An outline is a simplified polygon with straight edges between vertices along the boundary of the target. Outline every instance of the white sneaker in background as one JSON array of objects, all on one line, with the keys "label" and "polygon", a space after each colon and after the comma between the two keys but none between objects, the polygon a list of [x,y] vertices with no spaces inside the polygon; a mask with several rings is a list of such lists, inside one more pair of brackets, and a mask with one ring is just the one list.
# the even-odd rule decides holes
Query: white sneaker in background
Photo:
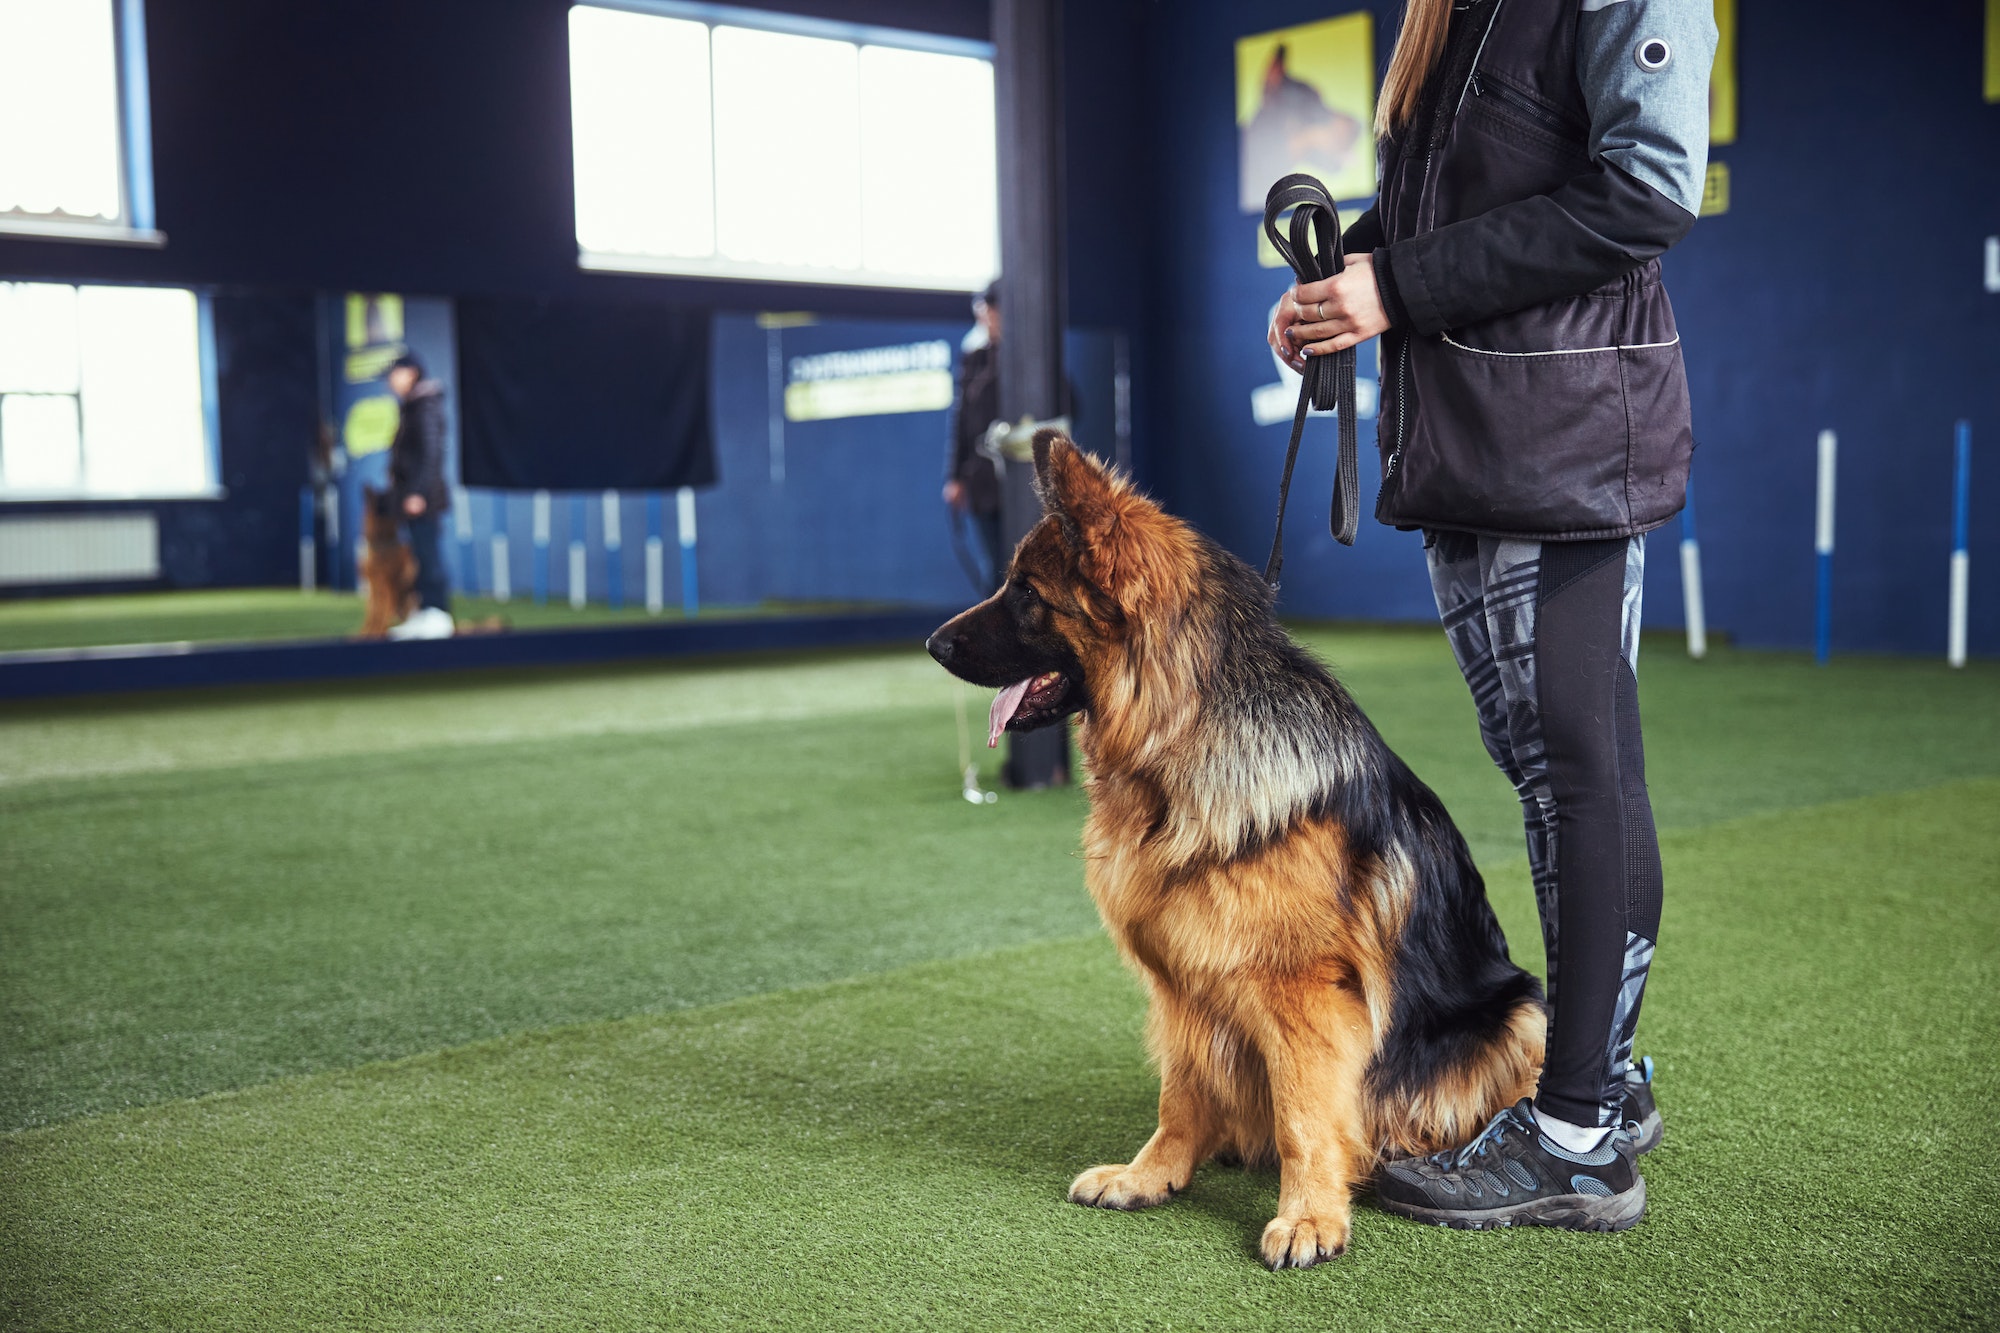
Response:
[{"label": "white sneaker in background", "polygon": [[454,634],[455,624],[449,612],[437,607],[424,607],[419,609],[403,622],[387,631],[387,637],[393,640],[417,640],[449,638]]}]

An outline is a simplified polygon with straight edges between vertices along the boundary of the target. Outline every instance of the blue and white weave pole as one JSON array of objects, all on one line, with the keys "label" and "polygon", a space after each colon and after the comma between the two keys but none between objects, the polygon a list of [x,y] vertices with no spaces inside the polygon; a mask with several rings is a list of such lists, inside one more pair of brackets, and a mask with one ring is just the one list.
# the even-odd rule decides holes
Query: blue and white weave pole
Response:
[{"label": "blue and white weave pole", "polygon": [[508,529],[508,503],[506,491],[491,492],[492,519],[491,554],[491,592],[496,601],[504,604],[511,600],[511,562]]},{"label": "blue and white weave pole", "polygon": [[1815,546],[1817,565],[1817,587],[1815,637],[1815,659],[1818,664],[1826,666],[1830,656],[1832,606],[1832,562],[1834,547],[1834,523],[1837,441],[1834,431],[1824,429],[1818,436],[1818,461]]},{"label": "blue and white weave pole", "polygon": [[570,505],[570,540],[568,550],[568,577],[567,581],[568,603],[573,610],[580,610],[586,605],[587,596],[586,506],[582,495],[572,495]]},{"label": "blue and white weave pole", "polygon": [[1705,610],[1700,552],[1695,519],[1694,493],[1690,482],[1680,519],[1681,531],[1680,554],[1687,649],[1690,658],[1700,661],[1706,654]]},{"label": "blue and white weave pole", "polygon": [[1956,669],[1964,666],[1966,658],[1967,612],[1969,581],[1969,486],[1971,433],[1969,420],[1956,422],[1955,441],[1953,512],[1953,547],[1950,560],[1948,627],[1948,664]]},{"label": "blue and white weave pole", "polygon": [[309,485],[300,488],[298,552],[299,558],[299,584],[301,592],[310,593],[316,589],[316,545],[314,533],[315,505],[314,489]]},{"label": "blue and white weave pole", "polygon": [[693,617],[698,613],[699,603],[696,555],[697,532],[696,525],[695,496],[691,487],[680,487],[677,492],[677,533],[679,546],[683,609],[685,616]]},{"label": "blue and white weave pole", "polygon": [[548,595],[550,574],[549,561],[551,505],[549,493],[543,489],[533,492],[532,517],[533,562],[532,570],[533,600],[537,605],[545,604]]},{"label": "blue and white weave pole", "polygon": [[656,492],[647,494],[645,505],[646,519],[645,560],[645,604],[648,615],[660,615],[663,610],[664,588],[663,519],[664,506],[662,496]]},{"label": "blue and white weave pole", "polygon": [[622,530],[619,491],[605,490],[602,500],[603,541],[606,557],[606,601],[613,610],[623,607],[622,555]]},{"label": "blue and white weave pole", "polygon": [[474,531],[469,497],[462,487],[454,488],[454,525],[458,557],[454,583],[458,592],[476,591],[476,564],[473,552]]}]

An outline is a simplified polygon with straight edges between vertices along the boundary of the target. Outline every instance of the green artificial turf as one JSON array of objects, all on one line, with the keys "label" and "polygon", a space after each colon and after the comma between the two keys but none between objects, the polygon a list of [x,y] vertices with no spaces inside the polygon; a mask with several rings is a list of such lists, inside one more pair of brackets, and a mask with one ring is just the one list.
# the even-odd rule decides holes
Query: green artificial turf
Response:
[{"label": "green artificial turf", "polygon": [[[853,653],[764,662],[251,691],[0,709],[0,1129],[447,1046],[523,1028],[679,1007],[1093,929],[1074,853],[1083,804],[1073,791],[1014,797],[977,809],[959,799],[951,682],[919,653]],[[1663,828],[2000,771],[2000,672],[1876,660],[1819,670],[1793,659],[1729,653],[1700,664],[1656,651],[1645,666],[1655,798]],[[1517,806],[1480,747],[1465,691],[1435,630],[1310,634],[1417,772],[1438,789],[1488,867],[1520,857]],[[1519,954],[1532,965],[1539,953],[1527,895],[1497,895]],[[966,690],[975,732],[988,696]]]},{"label": "green artificial turf", "polygon": [[1987,1328],[1999,1297],[1991,1184],[2000,939],[2000,783],[1984,781],[1758,818],[1665,839],[1675,895],[1647,1012],[1668,1138],[1647,1164],[1651,1218],[1622,1235],[1442,1232],[1359,1208],[1353,1252],[1307,1273],[1267,1274],[1253,1251],[1276,1194],[1273,1175],[1209,1168],[1170,1206],[1131,1216],[1069,1207],[1061,1193],[1078,1167],[1128,1155],[1150,1131],[1154,1085],[1139,1048],[1140,995],[1099,939],[1053,942],[685,1013],[571,1027],[19,1134],[6,1140],[0,1247],[15,1272],[0,1306],[22,1328],[1513,1328]]},{"label": "green artificial turf", "polygon": [[[912,651],[221,692],[0,709],[0,1128],[0,1326],[38,1327],[1285,1326],[1610,1326],[1629,1327],[1950,1324],[2000,1299],[1982,1161],[1993,1145],[1996,919],[2000,671],[1878,659],[1803,660],[1726,651],[1695,665],[1658,640],[1641,665],[1652,783],[1668,850],[1668,915],[1642,1042],[1662,1063],[1670,1142],[1649,1164],[1656,1217],[1629,1237],[1447,1237],[1364,1212],[1355,1253],[1321,1274],[1266,1276],[1252,1257],[1274,1182],[1213,1171],[1168,1211],[1126,1219],[1062,1205],[1068,1175],[1143,1140],[1153,1094],[1136,1035],[1140,1000],[1096,935],[1074,852],[1083,803],[1075,792],[960,800],[950,682]],[[1540,960],[1512,795],[1486,758],[1437,632],[1307,630],[1395,745],[1448,802],[1481,859],[1518,958]],[[988,696],[965,692],[976,731]]]},{"label": "green artificial turf", "polygon": [[[263,588],[247,588],[54,598],[0,600],[0,652],[119,645],[191,642],[239,642],[348,637],[359,631],[364,607],[355,593]],[[561,600],[537,604],[525,596],[502,604],[487,596],[455,596],[453,613],[466,624],[497,619],[513,630],[583,628],[685,618],[677,605],[654,618],[640,604],[615,609],[598,602],[575,608]],[[771,604],[707,608],[703,618],[851,609],[832,605]]]}]

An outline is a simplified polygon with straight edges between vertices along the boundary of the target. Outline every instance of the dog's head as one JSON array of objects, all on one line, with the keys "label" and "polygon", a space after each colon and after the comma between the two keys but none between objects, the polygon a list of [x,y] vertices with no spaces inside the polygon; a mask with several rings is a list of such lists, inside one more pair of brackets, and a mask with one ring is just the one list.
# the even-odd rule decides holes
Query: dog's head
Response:
[{"label": "dog's head", "polygon": [[1036,435],[1034,457],[1044,516],[1018,546],[1000,591],[936,630],[926,645],[934,658],[959,678],[1002,691],[993,708],[994,730],[1026,731],[1050,725],[1124,692],[1125,656],[1139,618],[1162,598],[1184,591],[1193,570],[1182,525],[1056,430]]}]

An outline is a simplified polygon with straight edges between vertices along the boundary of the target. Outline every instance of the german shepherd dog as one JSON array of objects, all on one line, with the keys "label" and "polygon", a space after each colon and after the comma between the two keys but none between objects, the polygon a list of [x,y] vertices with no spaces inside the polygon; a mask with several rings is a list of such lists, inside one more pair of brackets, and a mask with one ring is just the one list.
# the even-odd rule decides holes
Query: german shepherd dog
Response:
[{"label": "german shepherd dog", "polygon": [[1438,1151],[1465,1143],[1498,1111],[1532,1093],[1543,1058],[1546,1019],[1539,982],[1513,963],[1465,843],[1436,796],[1398,759],[1344,689],[1273,620],[1271,591],[1250,568],[1052,431],[1037,436],[1034,461],[1046,515],[1018,546],[1002,589],[933,633],[928,651],[957,677],[999,689],[990,736],[1053,725],[1077,714],[1091,810],[1084,831],[1085,882],[1118,949],[1149,993],[1148,1042],[1161,1079],[1157,1130],[1130,1163],[1095,1166],[1075,1178],[1068,1197],[1078,1204],[1131,1210],[1167,1202],[1209,1157],[1280,1167],[1278,1211],[1261,1236],[1261,1257],[1271,1268],[1304,1267],[1344,1252],[1350,1237],[1350,1196],[1385,1157]]},{"label": "german shepherd dog", "polygon": [[392,627],[402,623],[416,608],[417,559],[403,539],[393,494],[370,487],[363,487],[363,548],[358,561],[359,574],[366,588],[364,620],[358,636],[364,639],[382,639]]}]

